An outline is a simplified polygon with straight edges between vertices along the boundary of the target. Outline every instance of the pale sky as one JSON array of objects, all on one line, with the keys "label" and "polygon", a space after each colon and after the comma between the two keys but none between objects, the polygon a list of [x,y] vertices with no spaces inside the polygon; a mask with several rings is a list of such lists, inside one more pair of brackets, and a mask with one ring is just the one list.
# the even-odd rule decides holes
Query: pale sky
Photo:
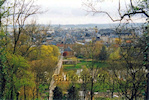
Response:
[{"label": "pale sky", "polygon": [[[97,24],[112,23],[112,21],[106,16],[102,14],[96,14],[94,15],[85,11],[86,7],[81,5],[83,5],[83,2],[86,2],[86,0],[36,0],[36,4],[40,5],[41,6],[43,10],[48,10],[48,11],[41,15],[35,16],[34,19],[36,19],[38,23],[43,24],[87,24],[92,23]],[[118,0],[105,0],[105,2],[100,3],[102,4],[95,5],[98,9],[105,10],[110,13],[113,17],[114,18],[118,17],[117,16],[117,14]],[[124,7],[128,0],[122,0],[126,2],[123,2],[122,4],[122,8],[126,8]],[[138,20],[137,18],[137,22],[139,22],[142,20]],[[97,1],[101,1],[103,0],[99,0]],[[111,1],[113,2],[110,2]]]}]

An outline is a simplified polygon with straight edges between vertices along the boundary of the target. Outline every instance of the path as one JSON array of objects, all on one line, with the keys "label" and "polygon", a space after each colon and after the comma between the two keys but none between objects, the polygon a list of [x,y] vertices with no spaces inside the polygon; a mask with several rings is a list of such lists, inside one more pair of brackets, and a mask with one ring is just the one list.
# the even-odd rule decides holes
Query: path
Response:
[{"label": "path", "polygon": [[[53,91],[55,87],[56,87],[54,83],[55,83],[53,76],[49,87],[50,92],[49,90],[49,100],[53,100],[52,96],[53,98]],[[61,56],[59,61],[57,65],[55,70],[54,75],[58,75],[60,72],[60,70],[62,66],[63,56]]]}]

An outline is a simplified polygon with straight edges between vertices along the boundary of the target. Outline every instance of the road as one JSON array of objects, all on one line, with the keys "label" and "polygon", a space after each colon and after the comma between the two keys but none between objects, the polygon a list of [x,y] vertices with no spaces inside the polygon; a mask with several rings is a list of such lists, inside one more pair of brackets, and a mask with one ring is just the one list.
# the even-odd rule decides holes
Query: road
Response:
[{"label": "road", "polygon": [[[49,87],[50,92],[49,90],[49,100],[53,100],[53,97],[52,99],[53,95],[53,91],[56,86],[55,85],[54,77],[53,76]],[[55,70],[54,75],[58,75],[60,72],[60,70],[62,66],[63,56],[61,56]]]}]

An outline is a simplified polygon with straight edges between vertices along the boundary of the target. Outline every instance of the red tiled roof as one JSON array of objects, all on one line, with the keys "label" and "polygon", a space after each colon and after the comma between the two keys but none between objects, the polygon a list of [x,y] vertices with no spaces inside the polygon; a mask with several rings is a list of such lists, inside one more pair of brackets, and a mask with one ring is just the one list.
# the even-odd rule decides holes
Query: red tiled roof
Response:
[{"label": "red tiled roof", "polygon": [[56,46],[61,47],[65,46],[62,44],[57,44]]}]

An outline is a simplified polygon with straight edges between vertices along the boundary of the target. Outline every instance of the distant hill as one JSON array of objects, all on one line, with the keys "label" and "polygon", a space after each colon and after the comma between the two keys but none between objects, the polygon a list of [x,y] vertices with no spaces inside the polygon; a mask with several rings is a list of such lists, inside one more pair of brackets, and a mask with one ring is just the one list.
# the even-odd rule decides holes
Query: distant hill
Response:
[{"label": "distant hill", "polygon": [[[78,24],[74,25],[76,24],[62,25],[52,25],[50,26],[56,27],[60,27],[65,28],[63,27],[68,28],[95,28],[93,27],[98,26],[96,27],[100,29],[109,28],[115,28],[119,26],[119,23],[115,23],[113,24]],[[138,27],[144,24],[142,23],[130,23],[132,24],[127,24],[127,27],[132,27],[130,26],[136,27]],[[125,25],[123,24],[122,24],[120,25]]]},{"label": "distant hill", "polygon": [[[102,29],[111,28],[115,28],[119,26],[119,23],[113,23],[115,24],[110,23],[112,24],[72,24],[64,25],[58,24],[60,25],[56,24],[53,24],[50,26],[55,27],[68,28],[94,28],[96,25],[98,29]],[[141,26],[144,24],[142,23],[130,23],[132,24],[127,24],[127,26],[128,27],[132,27],[130,26],[137,27]],[[41,24],[41,26],[47,26],[49,25],[44,24]],[[14,28],[12,27],[14,26],[10,25],[7,27]],[[121,24],[121,26],[124,25],[126,25],[126,24]]]}]

